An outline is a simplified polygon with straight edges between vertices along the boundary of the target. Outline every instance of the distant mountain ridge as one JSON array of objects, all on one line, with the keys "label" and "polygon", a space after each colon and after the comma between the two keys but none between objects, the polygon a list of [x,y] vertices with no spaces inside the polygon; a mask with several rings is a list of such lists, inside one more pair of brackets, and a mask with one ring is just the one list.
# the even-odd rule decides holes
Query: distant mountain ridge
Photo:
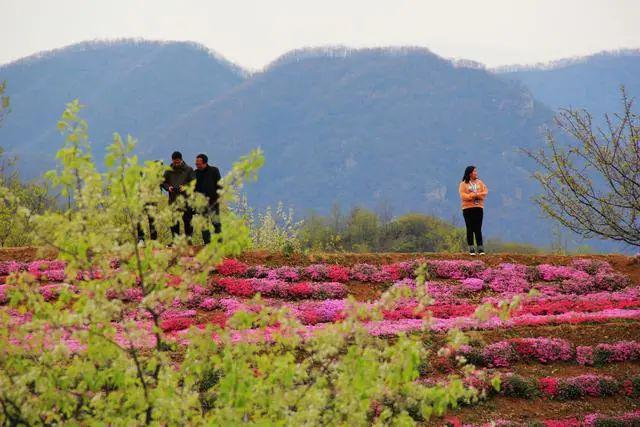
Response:
[{"label": "distant mountain ridge", "polygon": [[[0,67],[0,78],[7,81],[12,103],[12,111],[0,133],[0,144],[25,160],[37,155],[48,168],[62,139],[56,130],[55,125],[67,102],[77,98],[87,106],[83,116],[88,120],[97,157],[102,157],[104,147],[110,143],[112,132],[129,133],[142,139],[152,137],[155,128],[187,111],[225,92],[245,80],[248,73],[200,45],[188,42],[149,42],[128,40],[123,42],[90,42],[32,56]],[[32,175],[39,172],[27,164],[24,171]]]},{"label": "distant mountain ridge", "polygon": [[618,49],[616,50],[607,50],[584,56],[578,56],[563,58],[556,60],[545,62],[540,62],[533,64],[512,64],[489,68],[487,70],[499,73],[521,72],[530,71],[547,71],[560,69],[575,65],[588,63],[593,60],[599,58],[614,58],[634,56],[640,56],[640,49]]},{"label": "distant mountain ridge", "polygon": [[217,52],[199,43],[188,41],[152,41],[144,39],[130,38],[123,38],[119,39],[99,40],[86,41],[59,48],[38,52],[28,56],[11,61],[0,65],[0,69],[18,65],[26,65],[57,56],[63,54],[85,52],[111,46],[125,45],[134,46],[156,46],[161,47],[166,46],[179,45],[201,51],[207,54],[220,63],[225,65],[230,69],[237,73],[248,77],[250,72],[230,61]]},{"label": "distant mountain ridge", "polygon": [[506,67],[495,70],[499,75],[522,82],[529,88],[535,97],[555,110],[562,108],[579,108],[588,110],[601,124],[604,113],[612,114],[621,111],[620,86],[624,86],[630,97],[640,97],[640,49],[625,49],[611,52],[602,52],[587,57],[573,58],[530,67]]}]

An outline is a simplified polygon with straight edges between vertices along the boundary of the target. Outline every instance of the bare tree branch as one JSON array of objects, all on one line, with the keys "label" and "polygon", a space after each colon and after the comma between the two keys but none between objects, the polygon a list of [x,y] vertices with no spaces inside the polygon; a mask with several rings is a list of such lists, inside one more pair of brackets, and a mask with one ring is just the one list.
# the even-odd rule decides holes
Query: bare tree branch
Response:
[{"label": "bare tree branch", "polygon": [[568,145],[558,141],[551,131],[547,132],[547,148],[536,151],[525,152],[536,161],[542,170],[533,175],[545,192],[535,200],[546,214],[571,230],[585,237],[597,236],[640,247],[640,117],[632,111],[633,102],[621,87],[622,114],[605,115],[606,127],[594,127],[591,115],[585,110],[564,109],[555,117],[555,122],[560,131],[570,137],[573,142]]}]

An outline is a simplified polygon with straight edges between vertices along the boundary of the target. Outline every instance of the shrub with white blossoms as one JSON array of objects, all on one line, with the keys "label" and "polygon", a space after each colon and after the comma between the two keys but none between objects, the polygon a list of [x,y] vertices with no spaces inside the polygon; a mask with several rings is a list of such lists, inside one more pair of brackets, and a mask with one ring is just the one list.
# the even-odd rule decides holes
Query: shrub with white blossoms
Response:
[{"label": "shrub with white blossoms", "polygon": [[287,254],[301,251],[300,235],[304,221],[295,219],[294,208],[285,209],[283,202],[278,202],[274,213],[271,206],[267,206],[264,213],[260,212],[256,213],[255,209],[249,206],[247,198],[243,195],[238,200],[233,209],[237,214],[243,217],[249,229],[252,244],[252,248],[274,252],[283,252]]}]

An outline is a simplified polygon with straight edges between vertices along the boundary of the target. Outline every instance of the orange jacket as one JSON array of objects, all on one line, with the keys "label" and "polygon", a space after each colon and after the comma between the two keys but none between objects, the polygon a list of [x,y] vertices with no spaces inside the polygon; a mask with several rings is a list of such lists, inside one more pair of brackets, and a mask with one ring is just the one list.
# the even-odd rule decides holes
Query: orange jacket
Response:
[{"label": "orange jacket", "polygon": [[[477,207],[484,208],[484,200],[488,193],[488,188],[479,178],[473,182],[471,180],[468,184],[462,181],[459,186],[459,192],[462,204],[462,209],[472,208]],[[475,184],[476,189],[475,193],[473,190]]]}]

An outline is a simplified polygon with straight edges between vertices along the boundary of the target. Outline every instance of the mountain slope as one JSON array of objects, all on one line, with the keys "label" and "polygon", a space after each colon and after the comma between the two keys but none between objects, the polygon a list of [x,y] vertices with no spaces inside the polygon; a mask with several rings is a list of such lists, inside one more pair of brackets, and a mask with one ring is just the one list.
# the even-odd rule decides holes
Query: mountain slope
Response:
[{"label": "mountain slope", "polygon": [[77,98],[87,107],[83,115],[89,122],[90,132],[97,156],[101,157],[104,147],[111,142],[113,132],[129,133],[142,140],[155,138],[153,130],[198,105],[223,93],[244,80],[245,72],[223,59],[217,57],[203,47],[192,43],[174,42],[142,42],[126,40],[117,42],[96,42],[84,43],[31,57],[0,67],[0,79],[7,81],[13,109],[0,132],[0,145],[24,159],[20,167],[29,174],[40,173],[39,167],[50,167],[52,159],[63,140],[56,130],[56,124],[67,102]]},{"label": "mountain slope", "polygon": [[532,67],[499,72],[504,77],[520,81],[526,85],[537,99],[556,110],[560,108],[584,108],[600,121],[604,113],[615,113],[621,111],[620,85],[624,85],[630,97],[640,97],[640,50],[629,50],[618,52],[605,52],[591,56],[552,63],[545,67]]}]

